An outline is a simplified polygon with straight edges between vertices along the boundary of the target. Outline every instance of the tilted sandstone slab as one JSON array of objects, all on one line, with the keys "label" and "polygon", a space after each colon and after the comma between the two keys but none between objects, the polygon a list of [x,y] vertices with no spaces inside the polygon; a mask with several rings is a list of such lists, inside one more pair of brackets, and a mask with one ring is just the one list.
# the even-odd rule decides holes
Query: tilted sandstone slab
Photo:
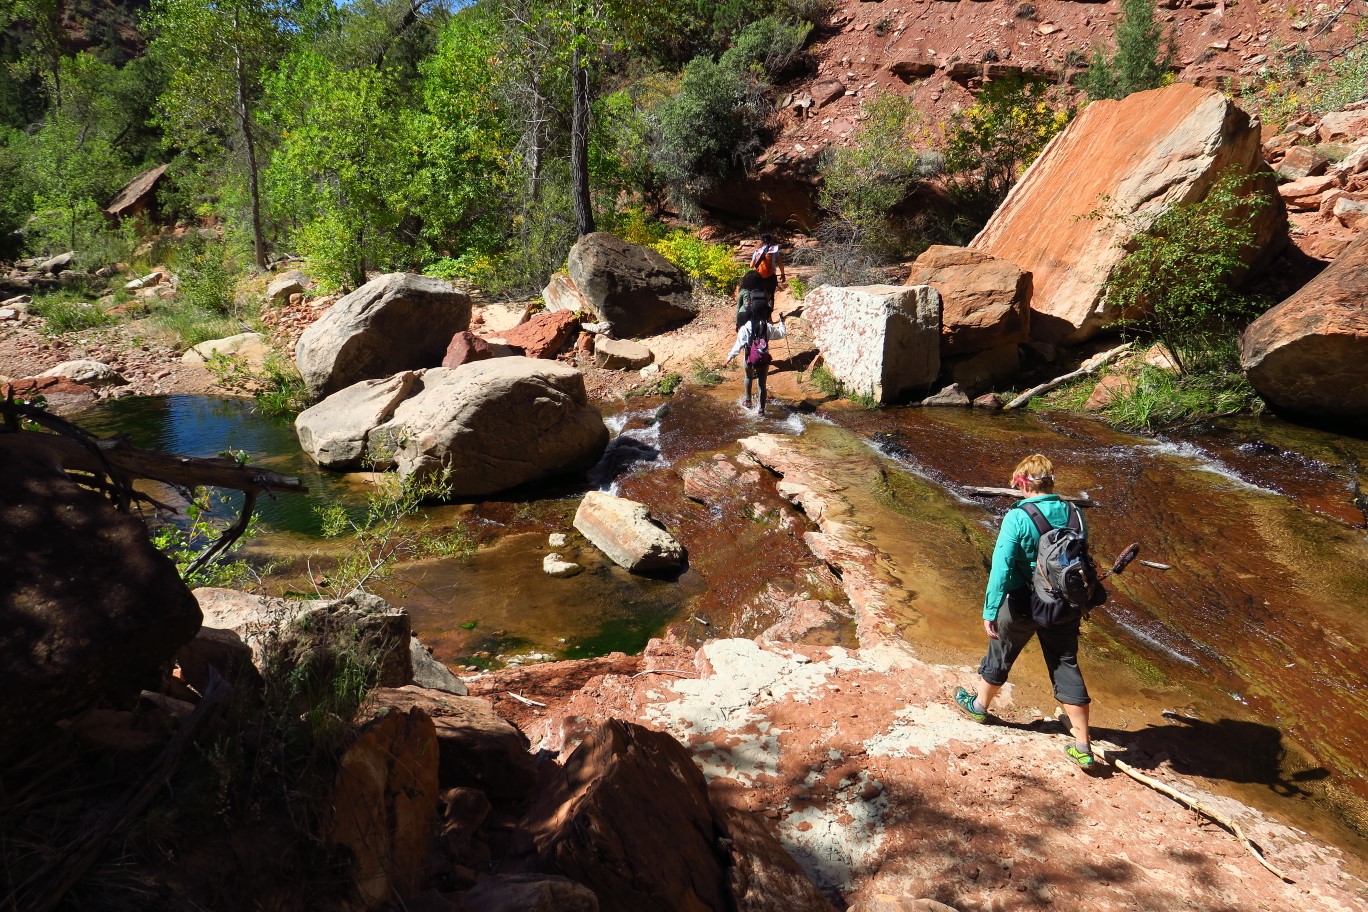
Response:
[{"label": "tilted sandstone slab", "polygon": [[616,563],[632,572],[654,572],[678,570],[682,567],[685,556],[683,546],[653,519],[648,509],[640,503],[597,491],[592,491],[586,494],[577,510],[574,522],[574,527]]},{"label": "tilted sandstone slab", "polygon": [[811,325],[816,345],[823,354],[828,371],[850,392],[869,397],[880,403],[893,402],[926,389],[936,378],[940,369],[941,298],[936,291],[928,285],[910,286],[873,285],[853,287],[820,286],[805,298],[805,314]]},{"label": "tilted sandstone slab", "polygon": [[1026,341],[1029,337],[1031,275],[1014,264],[978,250],[934,244],[913,263],[906,285],[929,285],[939,293],[942,302],[941,333],[943,355],[970,354],[985,351],[1010,343]]},{"label": "tilted sandstone slab", "polygon": [[1241,346],[1242,366],[1255,389],[1274,406],[1298,413],[1337,419],[1368,419],[1368,234],[1363,234],[1332,264],[1299,291],[1255,320],[1244,333]]},{"label": "tilted sandstone slab", "polygon": [[[1137,93],[1119,101],[1094,101],[1052,141],[1029,168],[970,247],[1015,263],[1033,276],[1031,331],[1033,338],[1056,343],[1081,342],[1128,316],[1104,304],[1104,284],[1124,257],[1126,242],[1175,205],[1201,201],[1227,167],[1258,178],[1254,185],[1271,193],[1272,177],[1262,159],[1259,126],[1219,92],[1179,82],[1166,88]],[[1264,263],[1280,250],[1287,237],[1285,210],[1274,194],[1258,214],[1251,263]],[[1091,218],[1106,211],[1121,218]]]},{"label": "tilted sandstone slab", "polygon": [[359,381],[387,377],[400,371],[439,366],[452,335],[470,327],[471,305],[469,297],[444,280],[420,275],[393,273],[376,278],[339,300],[300,336],[295,353],[296,363],[312,397],[325,396]]},{"label": "tilted sandstone slab", "polygon": [[609,433],[598,411],[588,402],[582,374],[574,368],[552,360],[508,357],[470,363],[456,369],[436,368],[422,372],[412,395],[396,409],[392,418],[369,432],[366,451],[378,460],[388,453],[402,475],[426,476],[449,467],[451,494],[458,497],[483,496],[550,477],[581,472],[595,465],[608,443]]}]

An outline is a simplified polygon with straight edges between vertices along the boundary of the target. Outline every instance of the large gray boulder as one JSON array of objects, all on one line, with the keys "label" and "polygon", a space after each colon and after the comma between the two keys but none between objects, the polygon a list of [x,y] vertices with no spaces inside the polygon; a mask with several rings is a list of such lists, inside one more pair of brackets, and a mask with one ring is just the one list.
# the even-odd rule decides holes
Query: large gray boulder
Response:
[{"label": "large gray boulder", "polygon": [[681,270],[655,251],[629,243],[606,233],[599,232],[584,236],[573,246],[568,259],[568,272],[585,305],[591,309],[600,321],[610,323],[614,335],[620,339],[648,336],[691,320],[698,313],[689,279]]},{"label": "large gray boulder", "polygon": [[411,396],[396,409],[392,418],[369,432],[366,448],[377,461],[387,454],[403,476],[426,476],[449,467],[451,495],[459,497],[484,496],[550,477],[581,472],[595,465],[606,446],[610,435],[598,411],[588,402],[582,374],[574,368],[552,360],[508,357],[466,364],[456,369],[436,368],[422,372]]},{"label": "large gray boulder", "polygon": [[200,609],[172,563],[153,546],[141,519],[115,510],[107,501],[19,450],[28,434],[0,434],[0,632],[0,671],[5,685],[0,690],[0,755],[46,725],[76,714],[106,695],[135,696],[182,645],[191,640],[200,626]]},{"label": "large gray boulder", "polygon": [[927,389],[940,372],[941,301],[937,292],[928,285],[910,286],[873,285],[852,287],[820,286],[805,299],[805,315],[810,322],[817,347],[822,352],[828,370],[850,393],[870,397],[879,403],[890,403]]},{"label": "large gray boulder", "polygon": [[395,272],[378,277],[342,298],[300,336],[294,356],[303,379],[312,397],[325,396],[360,381],[386,377],[403,370],[413,370],[440,365],[451,336],[469,327],[471,315],[470,297],[442,279]]},{"label": "large gray boulder", "polygon": [[295,425],[301,448],[321,466],[337,469],[361,468],[365,461],[367,436],[371,430],[389,420],[398,406],[412,393],[419,376],[414,371],[403,371],[390,377],[359,382],[333,394],[296,416]]},{"label": "large gray boulder", "polygon": [[586,494],[577,510],[574,521],[574,527],[617,564],[633,572],[669,572],[681,569],[685,558],[684,549],[676,539],[655,520],[645,506],[634,501],[597,491],[592,491]]}]

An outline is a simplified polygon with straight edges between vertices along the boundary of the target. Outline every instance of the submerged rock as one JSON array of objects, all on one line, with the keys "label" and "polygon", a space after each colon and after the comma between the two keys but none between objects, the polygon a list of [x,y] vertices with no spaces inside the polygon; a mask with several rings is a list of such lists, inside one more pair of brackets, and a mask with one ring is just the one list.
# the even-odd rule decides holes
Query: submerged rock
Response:
[{"label": "submerged rock", "polygon": [[471,304],[469,297],[444,280],[419,275],[392,273],[376,278],[342,298],[300,336],[295,352],[297,366],[312,397],[325,396],[360,381],[390,376],[399,371],[439,366],[452,335],[470,326]]},{"label": "submerged rock", "polygon": [[656,521],[643,504],[598,491],[591,491],[585,495],[576,513],[573,526],[617,564],[632,572],[667,572],[681,569],[684,561],[684,550],[677,540]]},{"label": "submerged rock", "polygon": [[577,575],[585,570],[580,564],[563,560],[559,553],[553,552],[547,554],[543,559],[543,570],[546,574],[555,578],[569,578]]}]

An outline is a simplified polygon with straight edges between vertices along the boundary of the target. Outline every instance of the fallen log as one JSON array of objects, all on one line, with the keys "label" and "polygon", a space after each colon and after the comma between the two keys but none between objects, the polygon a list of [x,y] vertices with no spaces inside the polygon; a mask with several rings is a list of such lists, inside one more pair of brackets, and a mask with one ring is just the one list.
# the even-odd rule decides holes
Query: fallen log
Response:
[{"label": "fallen log", "polygon": [[1236,837],[1261,865],[1285,883],[1296,883],[1293,879],[1278,869],[1267,860],[1260,846],[1249,837],[1235,820],[1215,810],[1199,799],[1182,792],[1153,777],[1140,772],[1116,756],[1109,757],[1100,745],[1094,744],[1094,754],[1134,780],[1174,800],[1218,824]]},{"label": "fallen log", "polygon": [[94,441],[98,453],[67,436],[34,432],[0,433],[0,445],[11,453],[28,456],[61,471],[100,474],[112,468],[130,479],[147,479],[185,488],[204,486],[229,488],[255,494],[279,492],[305,492],[307,487],[296,477],[286,476],[270,470],[241,463],[230,457],[189,457],[135,448],[121,438]]},{"label": "fallen log", "polygon": [[1016,409],[1041,393],[1047,392],[1074,379],[1091,374],[1133,348],[1134,343],[1130,342],[1091,357],[1084,361],[1078,369],[1041,384],[1026,391],[1003,406],[1004,411]]},{"label": "fallen log", "polygon": [[[1019,490],[1011,488],[984,486],[968,486],[963,489],[971,495],[980,496],[1007,496],[1019,498],[1024,496]],[[1061,500],[1075,504],[1080,507],[1099,507],[1100,503],[1085,496],[1077,496],[1059,495]]]}]

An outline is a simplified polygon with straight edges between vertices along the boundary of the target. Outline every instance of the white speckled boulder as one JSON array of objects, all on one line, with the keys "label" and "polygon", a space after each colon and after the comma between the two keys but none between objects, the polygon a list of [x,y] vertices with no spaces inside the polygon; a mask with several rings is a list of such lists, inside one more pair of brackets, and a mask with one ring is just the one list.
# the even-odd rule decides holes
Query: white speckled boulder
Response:
[{"label": "white speckled boulder", "polygon": [[893,402],[927,390],[940,372],[941,299],[931,286],[872,285],[853,287],[821,286],[807,296],[805,315],[811,324],[816,345],[824,357],[828,371],[851,393],[870,397],[880,403]]}]

